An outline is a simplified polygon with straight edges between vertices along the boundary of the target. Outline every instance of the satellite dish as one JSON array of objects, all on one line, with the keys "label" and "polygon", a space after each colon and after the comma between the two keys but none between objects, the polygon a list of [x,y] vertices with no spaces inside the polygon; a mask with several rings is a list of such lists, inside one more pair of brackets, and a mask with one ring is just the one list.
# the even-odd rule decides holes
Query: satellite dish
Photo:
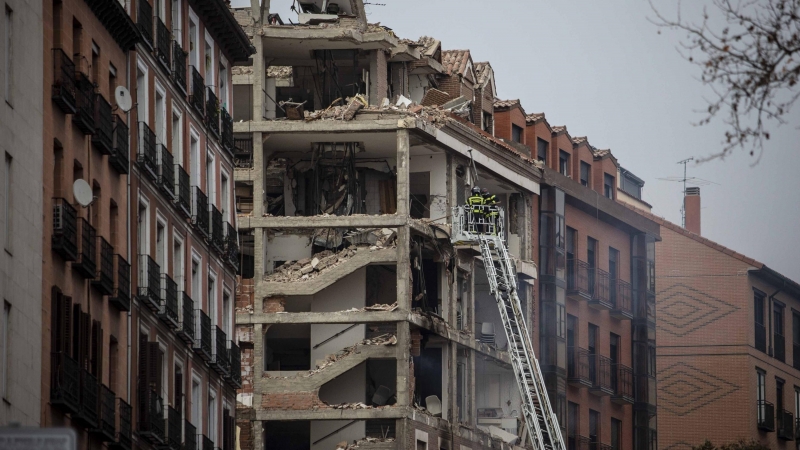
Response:
[{"label": "satellite dish", "polygon": [[90,205],[93,201],[93,194],[92,190],[90,186],[85,180],[81,179],[77,179],[73,185],[73,194],[75,199],[81,206],[86,207]]},{"label": "satellite dish", "polygon": [[132,105],[132,101],[130,93],[124,86],[118,86],[115,90],[115,100],[117,105],[122,111],[127,112],[131,109]]}]

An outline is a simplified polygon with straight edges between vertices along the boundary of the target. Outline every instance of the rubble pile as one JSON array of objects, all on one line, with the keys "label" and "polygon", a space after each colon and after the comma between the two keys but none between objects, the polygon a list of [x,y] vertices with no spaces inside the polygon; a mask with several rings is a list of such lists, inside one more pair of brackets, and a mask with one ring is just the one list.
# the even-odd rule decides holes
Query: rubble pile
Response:
[{"label": "rubble pile", "polygon": [[339,442],[335,448],[335,450],[355,450],[364,447],[360,447],[363,445],[367,448],[374,444],[391,443],[395,442],[395,438],[390,437],[388,438],[383,438],[365,437],[351,444],[346,441]]},{"label": "rubble pile", "polygon": [[[350,355],[358,352],[358,347],[369,345],[376,345],[393,346],[397,344],[397,339],[395,335],[387,333],[373,338],[365,339],[349,347],[347,347],[333,354],[328,355],[325,361],[321,364],[317,365],[317,368],[308,372],[287,377],[274,376],[264,373],[263,378],[282,378],[309,377],[324,370],[325,368]],[[336,408],[339,409],[348,409],[346,408]],[[336,406],[331,406],[335,408]]]}]

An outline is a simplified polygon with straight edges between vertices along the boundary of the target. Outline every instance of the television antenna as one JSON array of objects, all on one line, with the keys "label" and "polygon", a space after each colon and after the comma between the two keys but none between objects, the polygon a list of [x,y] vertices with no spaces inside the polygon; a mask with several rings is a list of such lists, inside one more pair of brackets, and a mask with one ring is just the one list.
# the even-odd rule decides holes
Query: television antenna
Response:
[{"label": "television antenna", "polygon": [[680,161],[676,163],[684,165],[683,172],[683,176],[677,176],[658,178],[660,180],[674,182],[679,182],[683,183],[683,197],[681,209],[682,225],[685,229],[685,200],[687,189],[687,184],[690,184],[694,186],[718,185],[718,183],[698,177],[688,177],[687,168],[689,162],[694,161],[694,157],[691,157]]}]

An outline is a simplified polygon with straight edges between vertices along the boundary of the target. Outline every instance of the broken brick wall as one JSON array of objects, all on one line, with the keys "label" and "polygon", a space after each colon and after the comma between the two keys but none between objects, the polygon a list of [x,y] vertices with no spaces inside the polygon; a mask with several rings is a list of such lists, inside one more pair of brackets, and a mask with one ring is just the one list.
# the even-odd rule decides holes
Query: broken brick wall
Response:
[{"label": "broken brick wall", "polygon": [[254,300],[254,279],[250,278],[246,279],[241,278],[241,276],[237,276],[236,289],[236,294],[235,307],[237,311],[245,311],[247,310],[252,311]]}]

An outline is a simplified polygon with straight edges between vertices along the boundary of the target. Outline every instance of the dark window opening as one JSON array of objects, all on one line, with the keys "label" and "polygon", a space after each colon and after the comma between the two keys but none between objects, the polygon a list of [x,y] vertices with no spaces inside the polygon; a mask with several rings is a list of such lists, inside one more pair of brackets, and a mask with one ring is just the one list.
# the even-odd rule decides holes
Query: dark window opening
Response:
[{"label": "dark window opening", "polygon": [[580,164],[580,181],[581,185],[588,187],[590,183],[590,173],[591,167],[588,163],[581,161]]},{"label": "dark window opening", "polygon": [[266,371],[297,371],[310,370],[311,342],[310,324],[272,324],[266,332],[264,342],[264,363]]},{"label": "dark window opening", "polygon": [[289,450],[311,450],[311,425],[310,421],[263,421],[264,438],[264,442],[269,444],[270,448],[277,448]]},{"label": "dark window opening", "polygon": [[597,241],[589,236],[587,239],[587,260],[588,268],[587,272],[588,278],[588,284],[589,292],[593,297],[595,292],[596,279],[597,257]]},{"label": "dark window opening", "polygon": [[371,265],[366,268],[366,306],[371,306],[379,304],[393,304],[396,298],[397,279],[396,266],[380,265]]},{"label": "dark window opening", "polygon": [[512,139],[513,141],[518,143],[522,143],[523,132],[523,128],[518,126],[514,124],[512,124]]},{"label": "dark window opening", "polygon": [[621,450],[622,423],[620,420],[612,418],[611,421],[611,450]]},{"label": "dark window opening", "polygon": [[483,112],[482,121],[482,129],[486,132],[492,134],[493,134],[493,115],[489,113],[485,112]]},{"label": "dark window opening", "polygon": [[784,320],[784,305],[777,303],[773,303],[773,327],[774,357],[782,362],[785,361],[785,343]]},{"label": "dark window opening", "polygon": [[566,246],[567,268],[567,289],[574,289],[576,286],[576,272],[577,264],[576,260],[577,232],[574,228],[567,227],[566,232]]},{"label": "dark window opening", "polygon": [[614,177],[608,174],[604,174],[604,196],[610,199],[614,199]]},{"label": "dark window opening", "polygon": [[570,155],[566,152],[560,149],[559,154],[559,172],[565,176],[569,176],[569,161]]},{"label": "dark window opening", "polygon": [[547,161],[547,155],[549,146],[548,142],[540,138],[537,138],[537,156],[538,160],[544,162],[546,165]]},{"label": "dark window opening", "polygon": [[[435,396],[441,403],[442,397],[442,349],[437,347],[430,347],[421,349],[421,355],[413,358],[414,366],[415,388],[414,394],[416,403],[430,409],[433,404],[429,404],[428,398]],[[430,398],[432,403],[434,398]],[[423,346],[425,341],[423,338]]]},{"label": "dark window opening", "polygon": [[[793,360],[792,360],[794,368],[800,369],[800,314],[796,311],[792,311],[793,333]],[[800,401],[798,404],[798,408],[800,408]]]},{"label": "dark window opening", "polygon": [[767,352],[766,343],[765,309],[765,294],[759,291],[754,291],[754,314],[755,336],[755,348],[765,353]]},{"label": "dark window opening", "polygon": [[589,432],[590,448],[595,449],[600,449],[600,413],[591,409],[589,412]]},{"label": "dark window opening", "polygon": [[430,218],[430,172],[416,172],[409,175],[409,189],[410,199],[409,212],[412,218],[418,219],[425,218]]},{"label": "dark window opening", "polygon": [[578,450],[579,421],[579,405],[570,401],[568,404],[568,425],[567,423],[568,435],[567,446],[568,450]]}]

